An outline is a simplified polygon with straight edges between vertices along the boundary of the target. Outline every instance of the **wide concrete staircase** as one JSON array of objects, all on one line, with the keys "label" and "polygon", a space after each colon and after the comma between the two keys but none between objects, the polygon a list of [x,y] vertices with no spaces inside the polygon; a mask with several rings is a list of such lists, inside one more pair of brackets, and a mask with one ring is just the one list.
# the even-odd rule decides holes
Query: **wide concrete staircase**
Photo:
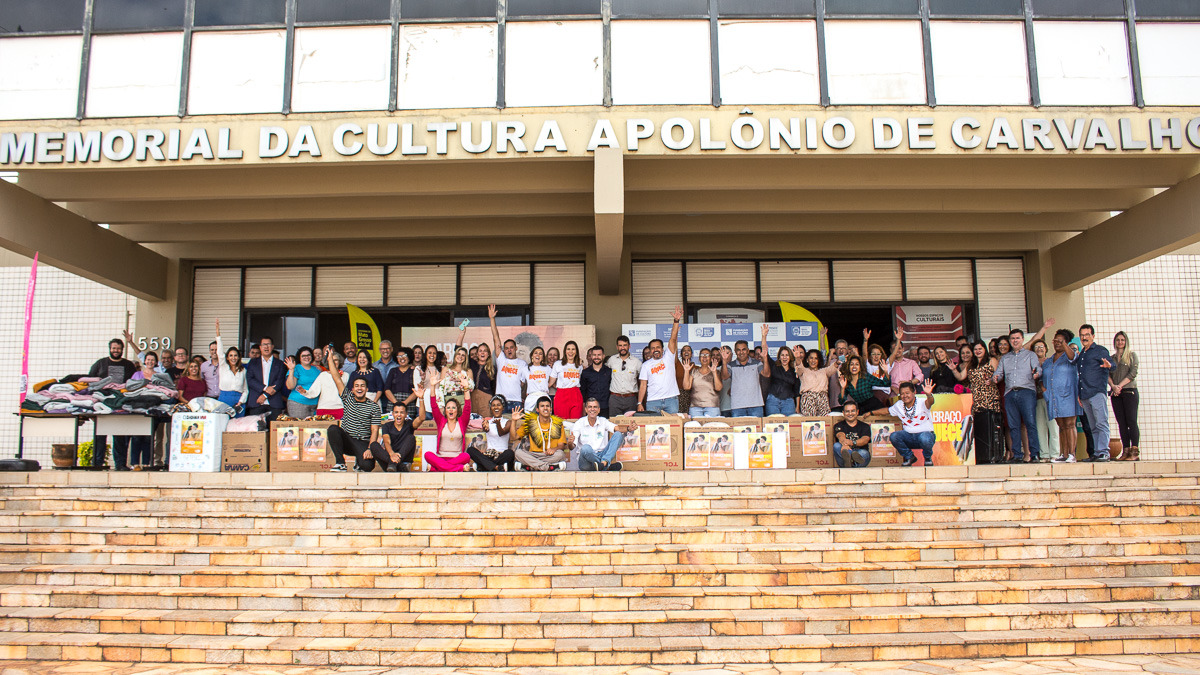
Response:
[{"label": "wide concrete staircase", "polygon": [[491,666],[843,661],[994,656],[1200,652],[1200,463],[1146,463],[1102,465],[681,473],[396,475],[314,474],[0,474],[0,658],[235,663]]}]

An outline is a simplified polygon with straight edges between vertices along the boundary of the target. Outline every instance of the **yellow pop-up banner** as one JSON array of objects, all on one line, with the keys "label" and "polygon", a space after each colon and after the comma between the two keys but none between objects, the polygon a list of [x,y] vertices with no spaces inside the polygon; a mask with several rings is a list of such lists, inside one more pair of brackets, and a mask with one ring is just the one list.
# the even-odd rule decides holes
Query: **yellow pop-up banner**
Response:
[{"label": "yellow pop-up banner", "polygon": [[380,359],[379,349],[380,337],[379,331],[375,323],[368,313],[356,306],[346,303],[349,320],[351,335],[358,349],[370,352],[372,362]]}]

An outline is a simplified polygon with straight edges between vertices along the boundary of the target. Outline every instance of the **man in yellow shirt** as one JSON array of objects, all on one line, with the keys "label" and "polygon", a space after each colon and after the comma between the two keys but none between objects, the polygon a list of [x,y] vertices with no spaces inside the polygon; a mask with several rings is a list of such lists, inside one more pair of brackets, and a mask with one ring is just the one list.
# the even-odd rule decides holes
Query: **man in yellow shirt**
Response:
[{"label": "man in yellow shirt", "polygon": [[570,435],[564,428],[562,419],[552,415],[552,402],[548,396],[540,396],[535,406],[536,412],[523,413],[519,410],[513,412],[512,440],[528,439],[528,450],[521,443],[514,446],[515,457],[529,470],[542,471],[551,471],[557,469],[557,465],[567,459],[565,451]]}]

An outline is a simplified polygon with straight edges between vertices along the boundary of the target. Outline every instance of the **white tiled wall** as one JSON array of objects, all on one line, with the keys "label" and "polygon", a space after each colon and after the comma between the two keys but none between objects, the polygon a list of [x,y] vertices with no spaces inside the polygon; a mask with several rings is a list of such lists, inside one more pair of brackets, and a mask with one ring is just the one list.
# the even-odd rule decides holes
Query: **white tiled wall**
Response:
[{"label": "white tiled wall", "polygon": [[[30,359],[30,383],[74,373],[85,373],[96,360],[106,355],[108,340],[120,337],[123,329],[134,326],[136,302],[132,297],[94,282],[45,265],[39,265],[31,334]],[[0,457],[16,456],[18,442],[18,395],[23,337],[25,296],[29,274],[29,266],[0,266],[0,416]],[[40,461],[44,467],[50,466],[50,444],[68,442],[72,439],[26,438],[25,456]],[[81,440],[91,439],[91,424],[81,429]]]},{"label": "white tiled wall", "polygon": [[[1086,316],[1096,329],[1097,341],[1111,350],[1113,334],[1122,329],[1129,335],[1132,348],[1139,356],[1138,386],[1140,401],[1141,458],[1159,460],[1200,459],[1200,426],[1197,422],[1192,383],[1200,381],[1200,325],[1195,318],[1200,311],[1200,255],[1168,255],[1145,263],[1085,287]],[[1117,429],[1110,419],[1113,439],[1118,437]]]}]

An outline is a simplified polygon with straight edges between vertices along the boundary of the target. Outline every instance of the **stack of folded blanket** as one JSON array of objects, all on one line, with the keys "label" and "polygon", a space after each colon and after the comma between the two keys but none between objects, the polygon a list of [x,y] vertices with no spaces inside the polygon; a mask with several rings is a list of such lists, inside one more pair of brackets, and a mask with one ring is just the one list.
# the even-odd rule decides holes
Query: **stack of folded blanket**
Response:
[{"label": "stack of folded blanket", "polygon": [[34,385],[34,392],[27,394],[21,411],[81,415],[104,414],[126,412],[168,416],[173,404],[177,399],[177,393],[169,376],[157,373],[151,380],[134,380],[124,383],[117,382],[112,378],[93,378],[70,375],[59,380],[48,380]]}]

